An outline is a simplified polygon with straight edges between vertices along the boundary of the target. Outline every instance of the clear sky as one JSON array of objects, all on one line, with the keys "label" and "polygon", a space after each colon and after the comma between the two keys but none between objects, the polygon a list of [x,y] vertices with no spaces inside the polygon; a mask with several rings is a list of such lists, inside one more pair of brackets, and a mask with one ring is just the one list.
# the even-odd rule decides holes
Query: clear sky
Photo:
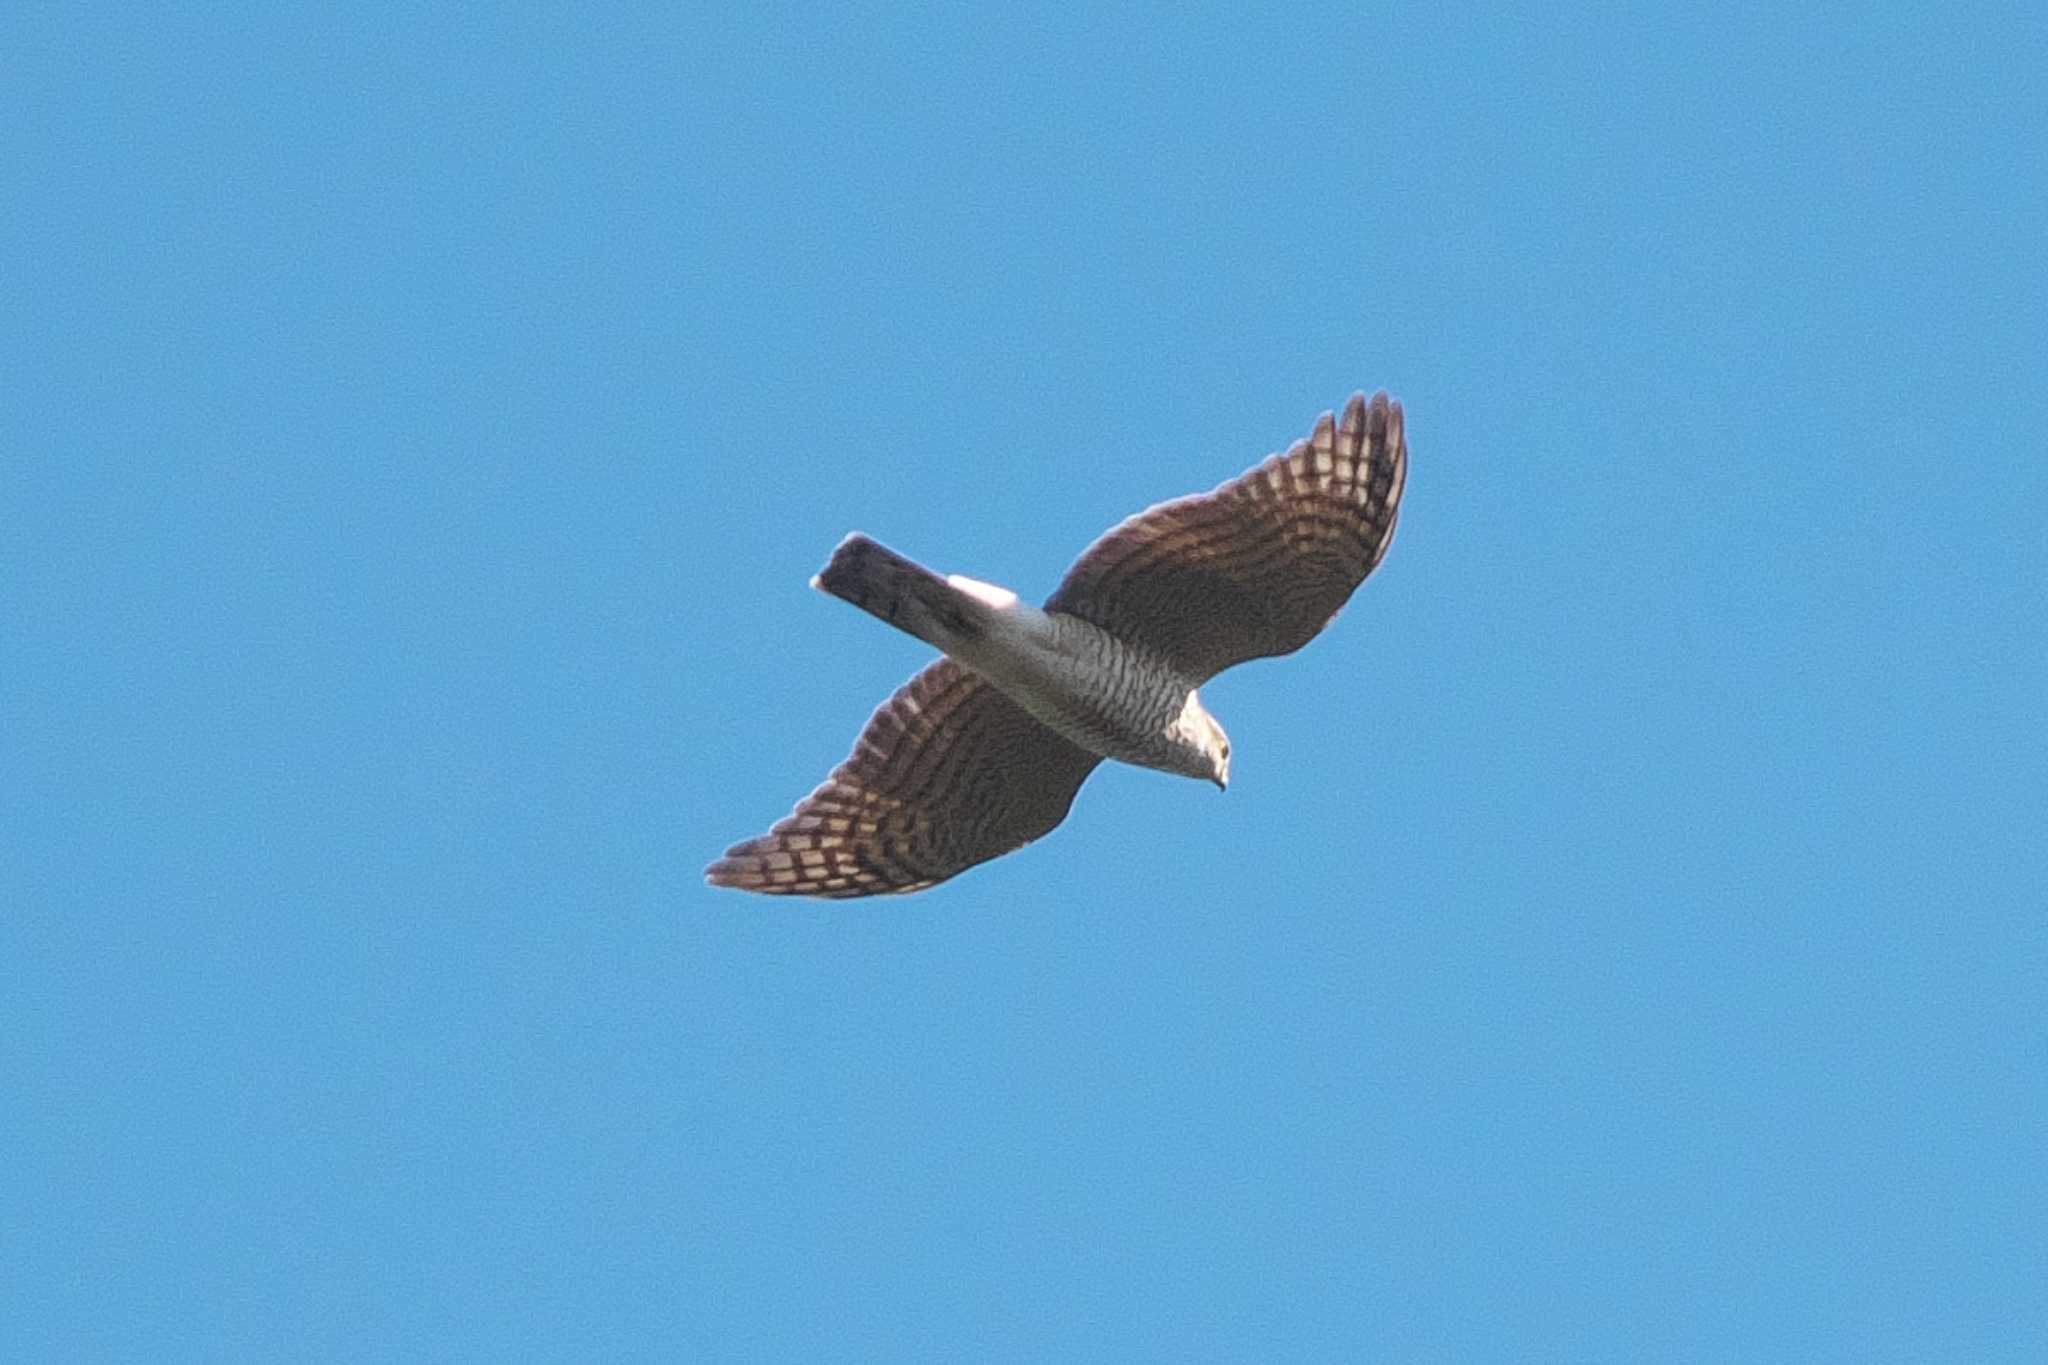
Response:
[{"label": "clear sky", "polygon": [[[1518,15],[1413,7],[105,6],[62,3],[0,13],[0,727],[0,1356],[9,1359],[2039,1360],[2048,1357],[2048,394],[2048,24],[2039,5],[1536,7]],[[1384,568],[1305,652],[1224,675],[1204,693],[1234,740],[1232,788],[1108,767],[1043,843],[907,900],[792,905],[705,887],[702,865],[810,790],[927,650],[805,584],[847,530],[1037,598],[1095,534],[1135,509],[1234,476],[1360,388],[1403,400],[1413,456],[1402,528]]]}]

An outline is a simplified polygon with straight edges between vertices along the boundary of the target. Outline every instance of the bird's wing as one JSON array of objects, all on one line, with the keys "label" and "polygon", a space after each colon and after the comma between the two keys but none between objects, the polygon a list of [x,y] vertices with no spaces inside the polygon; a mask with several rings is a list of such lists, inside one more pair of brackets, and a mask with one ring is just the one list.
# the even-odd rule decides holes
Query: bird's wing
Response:
[{"label": "bird's wing", "polygon": [[1132,644],[1148,648],[1198,682],[1244,660],[1294,652],[1319,633],[1385,555],[1394,533],[1405,476],[1406,454],[1402,408],[1381,392],[1368,403],[1361,393],[1349,400],[1340,423],[1326,412],[1308,437],[1214,490],[1156,505],[1103,534],[1075,563],[1045,607],[1083,618]]},{"label": "bird's wing", "polygon": [[705,871],[709,883],[765,893],[844,897],[919,890],[1037,839],[1062,822],[1083,780],[1101,760],[1040,723],[991,685],[950,659],[940,659],[916,675],[872,715],[848,759],[765,835],[735,845]]}]

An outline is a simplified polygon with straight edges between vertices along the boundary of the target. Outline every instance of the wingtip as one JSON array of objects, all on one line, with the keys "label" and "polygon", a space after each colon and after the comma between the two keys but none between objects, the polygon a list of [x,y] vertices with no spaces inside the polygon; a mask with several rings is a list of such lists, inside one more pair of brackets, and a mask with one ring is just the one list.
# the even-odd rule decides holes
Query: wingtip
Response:
[{"label": "wingtip", "polygon": [[753,860],[736,859],[728,856],[713,862],[704,869],[704,881],[707,886],[753,893],[775,893],[784,889],[770,884],[760,874],[760,870]]},{"label": "wingtip", "polygon": [[1398,412],[1401,404],[1384,389],[1378,389],[1369,395],[1363,390],[1354,391],[1345,405],[1344,416],[1347,424],[1364,418],[1368,412]]},{"label": "wingtip", "polygon": [[1405,423],[1402,405],[1385,390],[1380,388],[1368,399],[1363,391],[1355,392],[1345,406],[1341,429],[1348,433],[1371,434],[1384,431],[1391,444],[1398,445],[1404,440]]}]

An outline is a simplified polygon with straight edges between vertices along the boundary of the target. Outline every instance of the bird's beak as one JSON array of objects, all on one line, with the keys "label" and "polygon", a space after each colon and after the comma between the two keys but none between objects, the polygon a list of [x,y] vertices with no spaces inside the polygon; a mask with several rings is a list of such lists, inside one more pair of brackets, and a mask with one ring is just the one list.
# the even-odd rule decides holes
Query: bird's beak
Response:
[{"label": "bird's beak", "polygon": [[1225,774],[1213,777],[1213,781],[1220,791],[1227,791],[1228,781],[1228,776]]}]

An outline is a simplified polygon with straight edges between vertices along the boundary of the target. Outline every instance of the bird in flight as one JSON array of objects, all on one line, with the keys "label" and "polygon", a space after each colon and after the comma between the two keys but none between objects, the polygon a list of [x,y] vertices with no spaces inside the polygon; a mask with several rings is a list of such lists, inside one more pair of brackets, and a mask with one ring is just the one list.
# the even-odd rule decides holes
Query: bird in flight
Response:
[{"label": "bird in flight", "polygon": [[843,898],[917,891],[1026,845],[1061,823],[1083,781],[1104,757],[1228,785],[1230,742],[1196,690],[1221,670],[1246,660],[1292,653],[1318,634],[1383,558],[1394,534],[1407,467],[1402,408],[1384,394],[1351,397],[1340,420],[1325,412],[1307,437],[1213,490],[1156,505],[1109,530],[1082,554],[1041,610],[998,587],[960,576],[942,576],[857,533],[847,536],[812,583],[944,652],[873,713],[848,758],[768,833],[735,845],[705,870],[709,883],[763,893]]}]

